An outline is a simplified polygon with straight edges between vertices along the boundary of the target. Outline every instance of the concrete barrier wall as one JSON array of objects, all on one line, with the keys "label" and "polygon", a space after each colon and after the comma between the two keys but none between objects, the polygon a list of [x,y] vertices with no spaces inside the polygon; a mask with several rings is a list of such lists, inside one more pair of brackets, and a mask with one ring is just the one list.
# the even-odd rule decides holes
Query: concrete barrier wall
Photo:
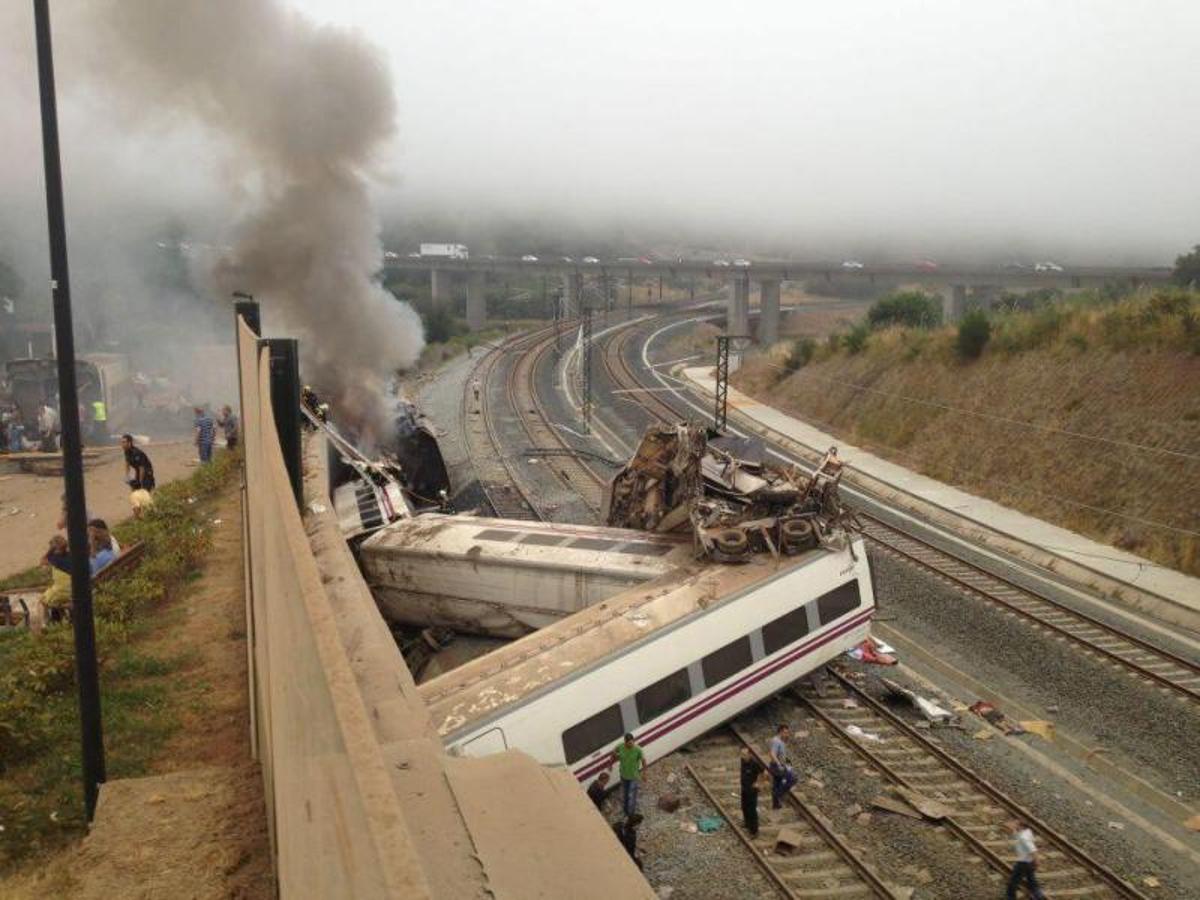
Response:
[{"label": "concrete barrier wall", "polygon": [[248,638],[252,648],[251,693],[256,744],[263,771],[280,895],[284,897],[427,897],[431,895],[341,641],[286,475],[269,401],[269,374],[266,350],[259,351],[254,334],[239,321],[239,342],[245,455],[245,515],[249,568]]}]

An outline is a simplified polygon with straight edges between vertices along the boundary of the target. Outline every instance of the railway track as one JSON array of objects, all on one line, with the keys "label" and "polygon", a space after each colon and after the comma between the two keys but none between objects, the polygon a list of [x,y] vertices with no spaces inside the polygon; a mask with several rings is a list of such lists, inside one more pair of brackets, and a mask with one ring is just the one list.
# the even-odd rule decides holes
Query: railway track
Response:
[{"label": "railway track", "polygon": [[[790,898],[883,898],[893,900],[898,896],[855,852],[818,811],[794,791],[789,792],[783,809],[762,816],[758,836],[752,836],[741,826],[740,807],[733,805],[740,796],[740,751],[746,747],[766,766],[753,741],[733,725],[712,732],[697,743],[685,768],[702,792],[725,820],[781,895]],[[784,828],[793,833],[797,847],[793,853],[783,855],[774,852],[776,841]]]},{"label": "railway track", "polygon": [[[1014,817],[1025,821],[1038,835],[1043,848],[1039,854],[1038,878],[1049,896],[1086,898],[1095,897],[1145,898],[1137,890],[1100,862],[959,761],[849,680],[830,669],[839,689],[834,697],[805,684],[792,689],[793,697],[834,735],[891,783],[917,792],[946,806],[950,813],[940,822],[971,851],[1002,877],[1010,871],[1007,853],[1012,841],[1006,823]],[[873,741],[852,735],[847,727],[853,726],[881,740]]]},{"label": "railway track", "polygon": [[603,501],[603,493],[606,480],[584,463],[570,443],[565,438],[539,396],[535,379],[538,369],[556,342],[556,333],[552,327],[548,336],[543,337],[518,357],[516,364],[510,370],[507,385],[507,396],[512,407],[516,412],[533,448],[540,450],[560,451],[561,455],[544,457],[545,463],[564,487],[576,493],[594,514],[599,515]]},{"label": "railway track", "polygon": [[[496,369],[507,354],[522,352],[542,339],[547,328],[507,340],[486,354],[476,366],[470,378],[464,385],[463,416],[466,445],[481,488],[497,516],[502,518],[524,520],[542,520],[542,516],[522,484],[501,441],[495,419],[496,411],[488,404],[489,390]],[[474,393],[474,383],[480,384],[480,395],[477,402]]]},{"label": "railway track", "polygon": [[860,514],[864,532],[884,553],[930,572],[962,592],[1000,607],[1057,636],[1069,641],[1149,682],[1194,702],[1200,702],[1200,665],[1147,642],[1114,626],[1047,598],[1033,593],[1008,580],[973,566],[920,539],[896,530],[873,518]]}]

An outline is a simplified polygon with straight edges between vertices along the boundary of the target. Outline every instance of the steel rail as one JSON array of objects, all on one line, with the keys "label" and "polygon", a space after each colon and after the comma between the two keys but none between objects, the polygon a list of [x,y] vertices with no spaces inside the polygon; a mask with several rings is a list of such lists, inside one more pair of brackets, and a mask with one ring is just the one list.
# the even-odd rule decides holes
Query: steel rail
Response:
[{"label": "steel rail", "polygon": [[[864,522],[864,534],[880,546],[913,565],[929,571],[948,581],[961,591],[1006,609],[1131,671],[1138,676],[1172,690],[1193,701],[1200,702],[1200,691],[1186,682],[1200,686],[1200,665],[1091,616],[1029,590],[1010,580],[963,561],[930,543],[886,524],[871,516],[860,512],[857,517]],[[1122,654],[1119,647],[1106,646],[1080,632],[1089,629],[1097,630],[1102,636],[1125,645],[1124,651],[1149,655],[1177,670],[1179,674],[1160,672]],[[1066,618],[1068,622],[1054,622],[1046,614]]]},{"label": "steel rail", "polygon": [[[828,669],[830,673],[846,692],[865,704],[872,712],[928,755],[933,757],[957,778],[1008,812],[1029,825],[1065,857],[1120,896],[1134,900],[1147,900],[1134,887],[1016,801],[938,746],[874,698],[833,669]],[[913,784],[868,747],[855,739],[834,719],[794,688],[791,692],[848,746],[895,782],[919,792],[922,786]],[[999,872],[1008,873],[1011,866],[951,815],[943,821],[975,852]]]},{"label": "steel rail", "polygon": [[[859,877],[870,889],[875,896],[887,900],[897,900],[898,895],[883,880],[849,845],[842,837],[833,831],[815,808],[796,793],[794,788],[788,790],[787,799],[793,807],[836,853],[853,873]],[[738,741],[746,747],[766,771],[767,763],[753,743],[737,726],[731,723],[729,729]]]}]

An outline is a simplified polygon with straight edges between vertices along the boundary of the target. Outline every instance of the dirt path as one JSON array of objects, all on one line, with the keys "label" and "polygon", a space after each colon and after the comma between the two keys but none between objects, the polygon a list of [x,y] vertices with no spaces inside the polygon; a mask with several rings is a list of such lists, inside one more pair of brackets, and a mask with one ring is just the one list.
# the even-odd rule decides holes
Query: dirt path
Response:
[{"label": "dirt path", "polygon": [[[21,473],[0,475],[0,567],[0,578],[22,571],[36,564],[43,553],[61,512],[62,479]],[[120,449],[104,449],[103,460],[85,471],[85,488],[90,516],[103,518],[111,525],[130,516],[129,490],[124,481],[124,461]],[[161,485],[189,474],[194,465],[195,449],[189,441],[147,445],[146,450],[153,461],[157,480]]]},{"label": "dirt path", "polygon": [[182,691],[172,697],[184,723],[175,737],[164,746],[150,777],[112,781],[102,788],[96,819],[89,836],[78,846],[47,860],[39,872],[0,885],[0,895],[21,900],[51,896],[87,900],[172,897],[268,899],[274,897],[261,777],[258,766],[250,759],[240,513],[237,491],[231,488],[219,500],[208,518],[221,521],[213,530],[214,545],[200,576],[160,611],[154,633],[137,643],[140,651],[165,657],[186,653],[184,669],[172,673]]}]

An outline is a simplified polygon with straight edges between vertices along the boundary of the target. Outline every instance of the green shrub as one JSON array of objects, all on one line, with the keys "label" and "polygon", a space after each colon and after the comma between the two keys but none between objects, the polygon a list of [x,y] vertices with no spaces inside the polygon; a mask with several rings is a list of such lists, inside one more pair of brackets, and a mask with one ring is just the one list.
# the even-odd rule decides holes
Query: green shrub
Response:
[{"label": "green shrub", "polygon": [[957,332],[956,350],[962,359],[976,359],[981,355],[991,336],[991,324],[986,314],[980,309],[969,311],[960,321]]},{"label": "green shrub", "polygon": [[866,346],[870,332],[870,328],[866,322],[860,322],[853,327],[842,337],[842,344],[850,354],[856,354],[862,351]]},{"label": "green shrub", "polygon": [[816,342],[810,337],[803,337],[793,341],[789,352],[784,362],[784,368],[789,373],[795,372],[811,362],[816,350]]},{"label": "green shrub", "polygon": [[942,303],[940,297],[919,291],[906,291],[889,295],[873,304],[868,313],[868,321],[871,328],[881,328],[897,325],[920,328],[931,328],[939,326],[942,322]]}]

